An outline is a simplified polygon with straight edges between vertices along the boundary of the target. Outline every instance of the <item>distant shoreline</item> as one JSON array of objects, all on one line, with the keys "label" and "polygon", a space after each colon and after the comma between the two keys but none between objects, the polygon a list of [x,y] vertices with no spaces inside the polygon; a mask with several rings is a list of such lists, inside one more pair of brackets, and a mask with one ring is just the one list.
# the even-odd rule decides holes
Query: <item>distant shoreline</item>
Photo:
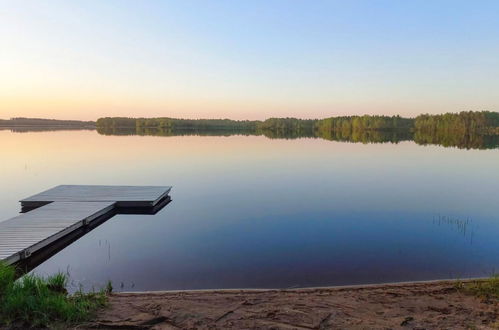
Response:
[{"label": "distant shoreline", "polygon": [[320,119],[278,118],[269,118],[263,121],[259,120],[202,119],[189,119],[162,117],[139,118],[127,117],[102,117],[94,121],[68,120],[17,117],[6,120],[0,119],[0,127],[11,128],[29,128],[33,127],[56,128],[95,128],[101,130],[132,129],[190,130],[230,130],[262,132],[267,131],[292,133],[301,135],[319,132],[323,135],[329,135],[338,132],[356,133],[370,131],[391,131],[396,130],[416,132],[427,134],[462,134],[499,135],[499,112],[483,111],[464,111],[457,113],[431,114],[422,114],[412,118],[405,118],[400,116],[370,115],[339,116]]},{"label": "distant shoreline", "polygon": [[21,127],[26,128],[34,128],[38,127],[47,128],[89,128],[96,129],[97,127],[98,126],[92,125],[86,125],[82,126],[72,125],[26,125],[14,125],[16,124],[10,125],[0,124],[0,128],[17,128]]},{"label": "distant shoreline", "polygon": [[448,131],[438,132],[423,132],[410,129],[366,129],[358,131],[344,130],[334,130],[328,131],[300,129],[296,130],[237,128],[227,127],[198,127],[176,128],[150,127],[102,127],[90,125],[4,125],[0,125],[0,131],[8,131],[19,134],[28,133],[36,133],[64,131],[96,131],[99,135],[110,136],[154,136],[161,137],[184,136],[234,136],[238,135],[247,136],[261,136],[271,139],[292,139],[309,138],[351,143],[361,143],[365,144],[378,143],[397,143],[407,141],[413,141],[419,145],[437,145],[445,147],[456,147],[462,149],[499,149],[499,131],[495,134],[485,134]]},{"label": "distant shoreline", "polygon": [[4,125],[0,124],[0,131],[7,131],[9,130],[16,133],[40,132],[61,131],[70,131],[85,130],[83,131],[97,130],[96,126],[87,125],[83,126],[67,125]]},{"label": "distant shoreline", "polygon": [[96,121],[63,120],[52,119],[38,118],[29,118],[19,117],[5,120],[0,118],[0,127],[5,128],[31,128],[35,127],[52,128],[60,128],[58,127],[67,128],[96,128]]}]

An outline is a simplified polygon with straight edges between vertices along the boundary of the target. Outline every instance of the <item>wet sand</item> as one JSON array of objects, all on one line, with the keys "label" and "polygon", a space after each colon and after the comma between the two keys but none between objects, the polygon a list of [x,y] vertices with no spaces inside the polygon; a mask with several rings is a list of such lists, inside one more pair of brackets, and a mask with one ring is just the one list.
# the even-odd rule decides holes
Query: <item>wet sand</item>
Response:
[{"label": "wet sand", "polygon": [[487,300],[468,294],[456,289],[456,281],[437,281],[435,282],[409,283],[344,287],[280,290],[225,290],[125,293],[111,294],[109,307],[99,314],[97,320],[90,326],[107,329],[240,329],[499,329],[499,302],[495,300]]}]

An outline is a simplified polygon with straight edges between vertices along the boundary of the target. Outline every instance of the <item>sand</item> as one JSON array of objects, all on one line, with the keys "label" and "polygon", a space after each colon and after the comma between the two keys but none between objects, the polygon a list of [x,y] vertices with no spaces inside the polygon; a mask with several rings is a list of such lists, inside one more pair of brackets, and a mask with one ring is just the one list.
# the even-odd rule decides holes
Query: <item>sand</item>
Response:
[{"label": "sand", "polygon": [[107,329],[262,329],[499,329],[499,302],[495,300],[488,300],[468,294],[456,289],[455,282],[447,281],[434,282],[305,289],[279,290],[233,290],[121,293],[111,295],[109,307],[102,311],[90,326]]}]

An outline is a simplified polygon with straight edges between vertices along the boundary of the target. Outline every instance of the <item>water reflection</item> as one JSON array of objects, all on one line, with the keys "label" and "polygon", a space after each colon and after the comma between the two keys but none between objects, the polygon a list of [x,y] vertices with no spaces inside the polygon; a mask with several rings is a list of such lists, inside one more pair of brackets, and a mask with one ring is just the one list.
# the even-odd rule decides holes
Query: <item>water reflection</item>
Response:
[{"label": "water reflection", "polygon": [[471,245],[473,244],[473,239],[475,231],[477,227],[473,222],[471,218],[462,219],[450,216],[437,215],[433,217],[433,224],[440,227],[444,225],[456,230],[464,239],[467,242]]},{"label": "water reflection", "polygon": [[241,135],[248,136],[252,135],[259,136],[264,136],[271,139],[284,139],[315,138],[333,141],[347,142],[368,144],[375,143],[397,143],[405,141],[413,141],[418,144],[423,145],[438,145],[446,147],[456,147],[460,149],[492,149],[499,148],[499,135],[472,135],[460,133],[451,134],[450,132],[434,134],[404,130],[349,130],[323,131],[303,130],[299,132],[294,131],[270,130],[259,130],[255,131],[249,130],[224,129],[214,130],[205,129],[201,130],[186,130],[162,128],[147,128],[141,127],[133,128],[99,127],[97,130],[99,134],[106,135],[129,135],[152,136],[184,136],[188,135],[209,136],[224,136]]},{"label": "water reflection", "polygon": [[416,132],[413,137],[414,141],[418,144],[423,145],[440,145],[446,147],[457,147],[461,149],[492,149],[499,148],[499,135],[489,135],[467,134],[462,133],[460,134],[452,134],[448,132],[443,132],[431,134],[419,132]]},{"label": "water reflection", "polygon": [[[0,208],[5,218],[15,216],[18,211],[18,200],[58,184],[173,185],[172,203],[153,216],[126,214],[116,216],[71,244],[33,270],[43,275],[68,270],[75,285],[83,284],[88,289],[103,287],[111,279],[116,290],[148,290],[234,288],[278,288],[388,282],[456,277],[486,276],[499,267],[499,179],[497,150],[469,150],[439,147],[423,147],[411,141],[392,143],[348,143],[316,137],[285,139],[230,132],[225,136],[171,135],[167,138],[158,135],[128,136],[102,135],[95,131],[61,131],[18,134],[0,130],[0,146],[2,150]],[[438,213],[465,221],[441,221],[438,227]],[[466,225],[466,236],[459,231]]]},{"label": "water reflection", "polygon": [[45,132],[68,131],[88,131],[95,130],[95,128],[89,127],[81,127],[59,126],[14,126],[10,127],[6,126],[0,126],[0,131],[3,130],[9,131],[13,133],[18,133],[41,132]]},{"label": "water reflection", "polygon": [[[116,207],[110,212],[108,212],[98,217],[88,224],[73,231],[69,234],[61,238],[47,246],[39,250],[27,259],[22,260],[16,264],[20,273],[29,272],[68,246],[97,228],[104,223],[113,217],[119,214],[151,215],[155,215],[171,202],[171,197],[168,195],[161,199],[158,203],[151,207],[138,208],[136,207],[131,208],[127,207]],[[107,244],[107,249],[108,261],[111,261],[111,244],[106,240]],[[34,208],[23,208],[22,212],[28,212]],[[101,245],[101,240],[99,240],[99,248]]]},{"label": "water reflection", "polygon": [[[138,127],[134,128],[126,127],[97,127],[97,132],[102,135],[131,136],[135,135],[144,136],[231,136],[237,135],[246,136],[264,136],[270,139],[286,139],[315,138],[333,141],[347,142],[368,144],[375,143],[397,143],[405,141],[413,141],[420,145],[437,145],[447,147],[456,147],[460,149],[494,149],[499,148],[499,135],[466,134],[461,132],[439,132],[433,133],[405,130],[346,130],[318,131],[305,129],[300,131],[270,130],[232,129],[183,129]],[[95,130],[93,128],[33,126],[25,127],[0,127],[0,130],[8,130],[15,133],[44,132],[86,130]]]}]

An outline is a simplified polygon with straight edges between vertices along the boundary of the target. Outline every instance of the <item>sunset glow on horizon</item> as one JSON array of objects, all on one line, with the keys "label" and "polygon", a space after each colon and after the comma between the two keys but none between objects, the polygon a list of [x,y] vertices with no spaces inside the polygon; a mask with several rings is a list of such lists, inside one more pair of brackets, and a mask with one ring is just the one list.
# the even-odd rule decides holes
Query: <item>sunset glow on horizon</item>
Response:
[{"label": "sunset glow on horizon", "polygon": [[482,110],[499,111],[499,38],[498,1],[440,1],[430,2],[368,1],[252,1],[248,2],[222,1],[69,1],[12,1],[0,3],[0,118],[21,117],[92,120],[108,116],[149,117],[257,119],[279,117],[320,118],[339,115],[382,114],[412,117],[418,114]]}]

